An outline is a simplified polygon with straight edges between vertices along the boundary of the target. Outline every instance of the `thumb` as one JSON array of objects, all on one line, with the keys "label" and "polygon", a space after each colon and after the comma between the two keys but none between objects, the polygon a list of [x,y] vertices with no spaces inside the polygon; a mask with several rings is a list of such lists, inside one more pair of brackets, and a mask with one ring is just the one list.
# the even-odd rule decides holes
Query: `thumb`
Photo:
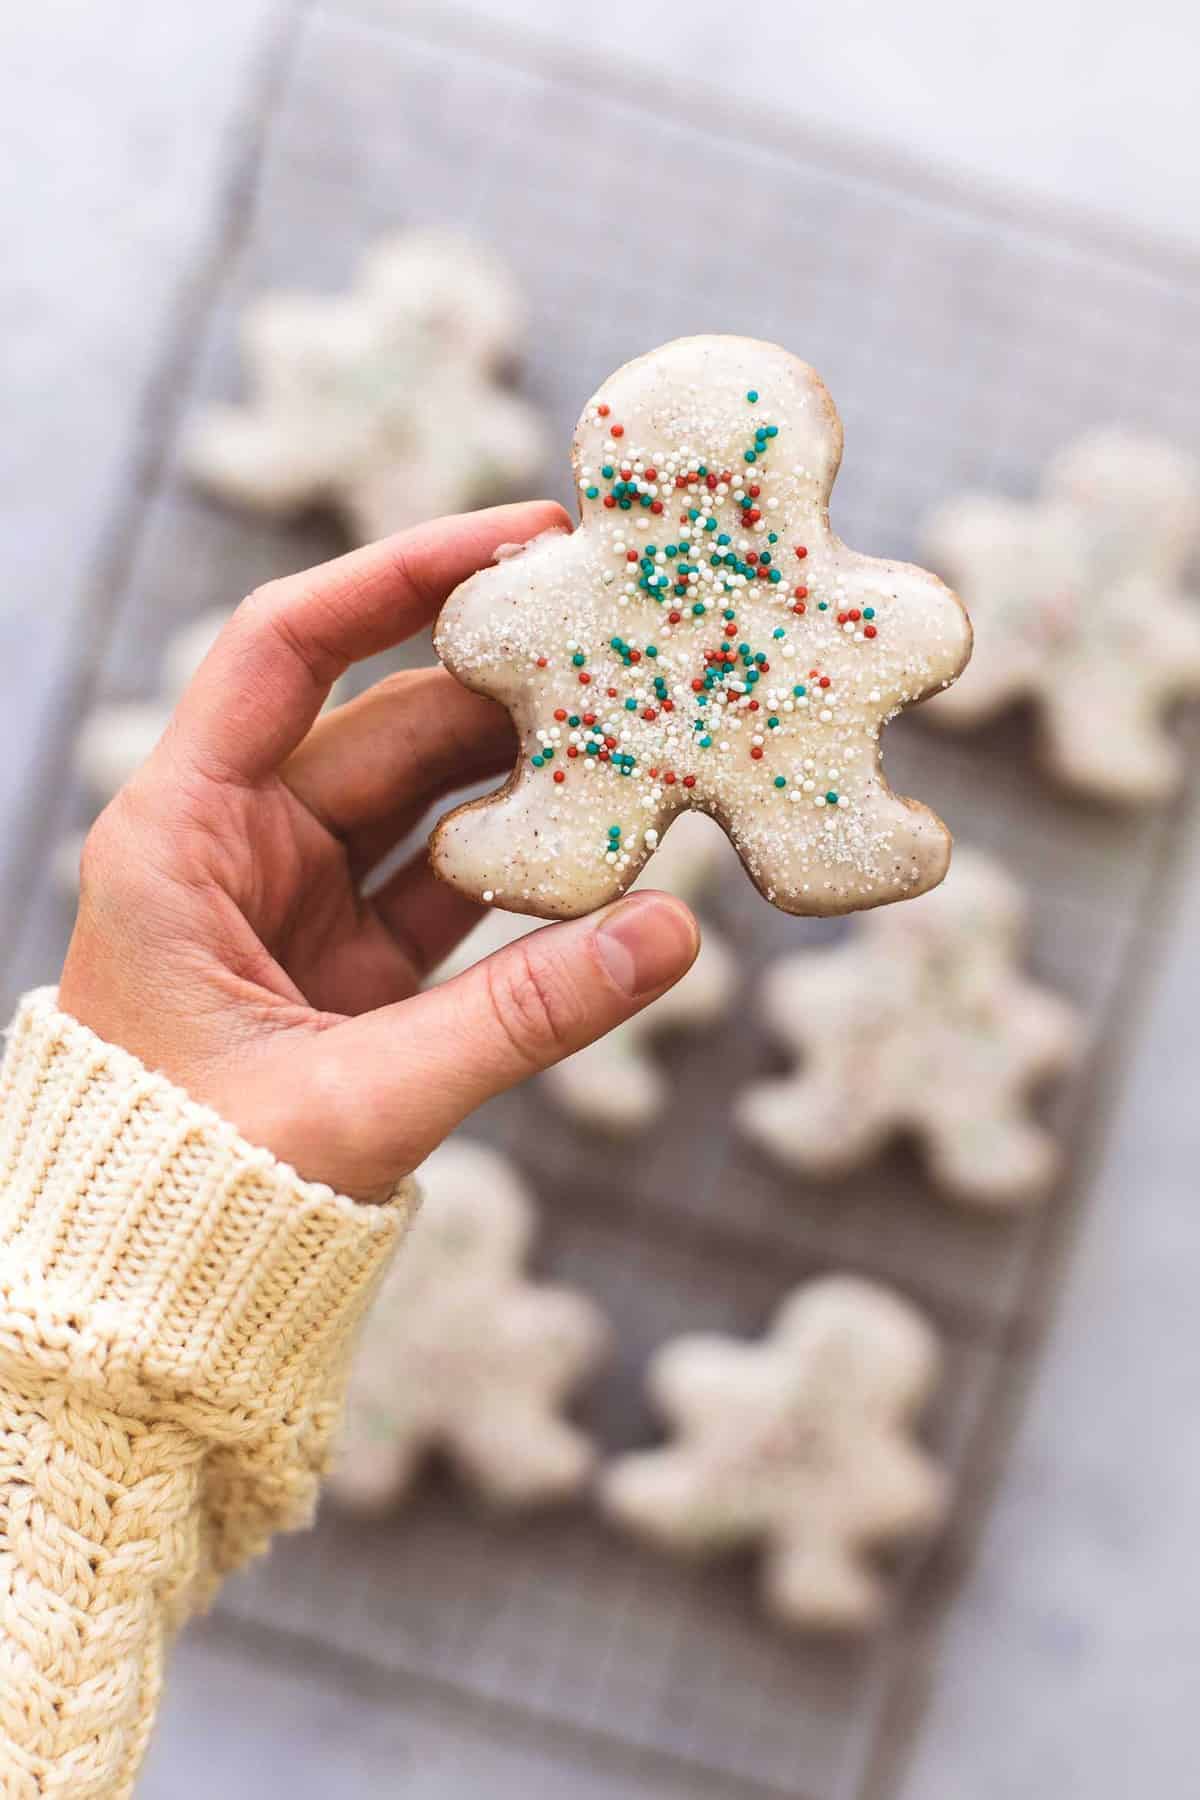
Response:
[{"label": "thumb", "polygon": [[489,1098],[584,1047],[641,1010],[687,973],[699,949],[699,931],[692,913],[680,900],[661,892],[640,891],[595,914],[532,932],[443,984],[396,1005],[363,1016],[344,1028],[355,1041],[355,1063],[386,1085],[387,1145],[380,1144],[396,1173],[413,1168],[474,1109]]}]

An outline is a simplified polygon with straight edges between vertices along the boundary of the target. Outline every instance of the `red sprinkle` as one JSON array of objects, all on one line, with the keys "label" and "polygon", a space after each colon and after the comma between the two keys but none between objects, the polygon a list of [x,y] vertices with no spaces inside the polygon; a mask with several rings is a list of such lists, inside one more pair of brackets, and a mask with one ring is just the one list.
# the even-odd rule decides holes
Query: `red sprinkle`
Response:
[{"label": "red sprinkle", "polygon": [[609,416],[610,408],[608,404],[603,403],[598,405],[597,410],[599,416],[604,417]]},{"label": "red sprinkle", "polygon": [[643,710],[642,716],[645,721],[653,721],[657,716],[655,709],[649,707]]},{"label": "red sprinkle", "polygon": [[580,671],[578,678],[581,685],[588,685],[592,678],[590,673],[586,671]]},{"label": "red sprinkle", "polygon": [[554,717],[556,721],[562,722],[568,717],[565,709],[559,708],[554,711]]},{"label": "red sprinkle", "polygon": [[830,678],[826,676],[819,677],[818,685],[823,689],[828,689],[830,685]]},{"label": "red sprinkle", "polygon": [[644,470],[645,479],[652,481],[656,479],[657,475],[657,469],[652,466]]},{"label": "red sprinkle", "polygon": [[676,781],[676,776],[674,772],[667,772],[663,778],[667,785],[674,785]]},{"label": "red sprinkle", "polygon": [[702,692],[704,688],[704,683],[702,679],[698,678],[694,678],[691,684],[692,690],[697,693]]},{"label": "red sprinkle", "polygon": [[681,613],[677,610],[671,610],[668,615],[668,621],[673,624],[681,623]]},{"label": "red sprinkle", "polygon": [[[802,585],[797,585],[793,591],[795,598],[804,599],[808,597],[808,590],[806,586]],[[633,554],[636,558],[636,553]]]},{"label": "red sprinkle", "polygon": [[877,634],[876,626],[868,624],[864,628],[864,637],[873,639]]},{"label": "red sprinkle", "polygon": [[595,725],[597,715],[591,712],[588,712],[583,715],[583,721],[585,725],[590,726]]},{"label": "red sprinkle", "polygon": [[751,551],[747,553],[746,558],[747,563],[753,565],[758,563],[759,559],[758,553]]},{"label": "red sprinkle", "polygon": [[760,484],[751,484],[747,491],[752,498],[758,498],[761,492]]},{"label": "red sprinkle", "polygon": [[750,752],[751,758],[755,760],[760,760],[763,755],[763,749],[758,746],[753,746]]},{"label": "red sprinkle", "polygon": [[556,784],[562,784],[565,780],[565,772],[561,769],[554,772],[553,779]]},{"label": "red sprinkle", "polygon": [[603,504],[606,508],[614,509],[617,503],[615,497],[610,494],[604,497]]},{"label": "red sprinkle", "polygon": [[547,667],[547,658],[543,657],[539,657],[536,661],[536,667],[543,668]]},{"label": "red sprinkle", "polygon": [[692,775],[688,775],[683,778],[683,785],[687,788],[694,788],[697,779]]},{"label": "red sprinkle", "polygon": [[617,690],[613,687],[609,687],[606,691],[608,697],[613,698],[617,698]]},{"label": "red sprinkle", "polygon": [[802,545],[796,545],[795,550],[796,557],[802,560],[807,557],[808,553],[807,547]]},{"label": "red sprinkle", "polygon": [[624,428],[621,424],[616,424],[611,427],[611,436],[615,439],[621,438],[624,434]]},{"label": "red sprinkle", "polygon": [[854,608],[849,611],[848,615],[849,621],[858,622],[861,618],[861,613],[860,609]]},{"label": "red sprinkle", "polygon": [[803,615],[806,611],[806,603],[803,601],[798,601],[792,609],[796,615]]},{"label": "red sprinkle", "polygon": [[653,500],[649,509],[653,515],[661,515],[663,511],[663,503],[658,500]]}]

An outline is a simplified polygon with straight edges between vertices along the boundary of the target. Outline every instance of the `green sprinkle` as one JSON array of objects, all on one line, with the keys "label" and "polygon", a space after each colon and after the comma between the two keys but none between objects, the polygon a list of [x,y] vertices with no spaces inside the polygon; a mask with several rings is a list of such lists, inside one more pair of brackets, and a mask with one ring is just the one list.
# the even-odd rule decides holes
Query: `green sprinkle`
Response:
[{"label": "green sprinkle", "polygon": [[632,711],[636,710],[637,702],[635,698],[629,697],[624,701],[625,709]]},{"label": "green sprinkle", "polygon": [[576,728],[581,724],[581,717],[578,715],[569,715],[568,720],[569,727]]},{"label": "green sprinkle", "polygon": [[586,660],[585,655],[581,652],[576,652],[571,659],[574,667],[582,667]]},{"label": "green sprinkle", "polygon": [[875,609],[872,607],[867,607],[863,609],[863,617],[867,620],[872,620],[875,616]]},{"label": "green sprinkle", "polygon": [[746,392],[746,400],[751,404],[757,403],[759,396],[758,390],[751,389]]},{"label": "green sprinkle", "polygon": [[712,741],[711,736],[705,735],[700,738],[699,745],[704,748],[711,747]]},{"label": "green sprinkle", "polygon": [[701,602],[695,602],[691,609],[694,616],[702,616],[705,610],[705,603]]},{"label": "green sprinkle", "polygon": [[839,797],[835,790],[828,790],[825,796],[826,803],[830,805],[836,805]]},{"label": "green sprinkle", "polygon": [[534,754],[531,760],[534,767],[541,768],[544,764],[544,757],[540,754]]},{"label": "green sprinkle", "polygon": [[796,697],[803,697],[806,693],[806,687],[802,684],[800,685],[796,685],[793,689],[793,695]]},{"label": "green sprinkle", "polygon": [[654,645],[647,645],[644,652],[647,657],[656,658],[658,654],[658,648]]},{"label": "green sprinkle", "polygon": [[[757,458],[756,450],[748,449],[743,453],[745,462],[752,464],[756,462]],[[750,504],[748,497],[744,504]]]},{"label": "green sprinkle", "polygon": [[778,789],[783,789],[786,785],[786,777],[779,775],[774,778],[774,786]]},{"label": "green sprinkle", "polygon": [[818,604],[818,610],[824,611],[828,609],[828,603],[821,600]]},{"label": "green sprinkle", "polygon": [[775,640],[782,640],[785,636],[785,629],[781,626],[775,628],[772,635]]},{"label": "green sprinkle", "polygon": [[602,476],[606,479],[611,479],[614,473],[614,466],[607,464],[602,467]]},{"label": "green sprinkle", "polygon": [[769,572],[768,580],[772,584],[776,584],[780,582],[781,578],[781,573],[778,569],[772,568]]},{"label": "green sprinkle", "polygon": [[594,499],[598,497],[599,491],[598,487],[594,485],[589,485],[585,491],[587,498]]},{"label": "green sprinkle", "polygon": [[778,716],[773,715],[768,717],[767,724],[769,729],[774,729],[778,727],[780,723]]}]

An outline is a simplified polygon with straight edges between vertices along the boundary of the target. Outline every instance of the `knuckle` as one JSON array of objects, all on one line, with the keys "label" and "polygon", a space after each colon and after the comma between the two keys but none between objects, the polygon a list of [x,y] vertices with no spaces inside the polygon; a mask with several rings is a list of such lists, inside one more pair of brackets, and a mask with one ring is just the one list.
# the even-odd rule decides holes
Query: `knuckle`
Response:
[{"label": "knuckle", "polygon": [[573,983],[561,961],[545,948],[519,943],[484,964],[491,1012],[514,1054],[532,1070],[544,1066],[549,1059],[571,1047],[579,1031],[580,1010]]}]

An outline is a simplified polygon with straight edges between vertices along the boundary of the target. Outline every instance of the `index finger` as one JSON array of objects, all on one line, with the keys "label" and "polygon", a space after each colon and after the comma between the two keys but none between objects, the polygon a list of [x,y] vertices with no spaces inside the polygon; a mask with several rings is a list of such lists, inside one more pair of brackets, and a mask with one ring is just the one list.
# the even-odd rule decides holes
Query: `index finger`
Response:
[{"label": "index finger", "polygon": [[306,736],[336,680],[354,663],[399,643],[431,621],[453,588],[490,561],[505,542],[522,542],[549,529],[570,527],[565,512],[555,503],[541,500],[445,518],[407,530],[307,571],[268,583],[244,601],[214,644],[176,709],[171,746],[216,779],[254,781],[278,766]]}]

